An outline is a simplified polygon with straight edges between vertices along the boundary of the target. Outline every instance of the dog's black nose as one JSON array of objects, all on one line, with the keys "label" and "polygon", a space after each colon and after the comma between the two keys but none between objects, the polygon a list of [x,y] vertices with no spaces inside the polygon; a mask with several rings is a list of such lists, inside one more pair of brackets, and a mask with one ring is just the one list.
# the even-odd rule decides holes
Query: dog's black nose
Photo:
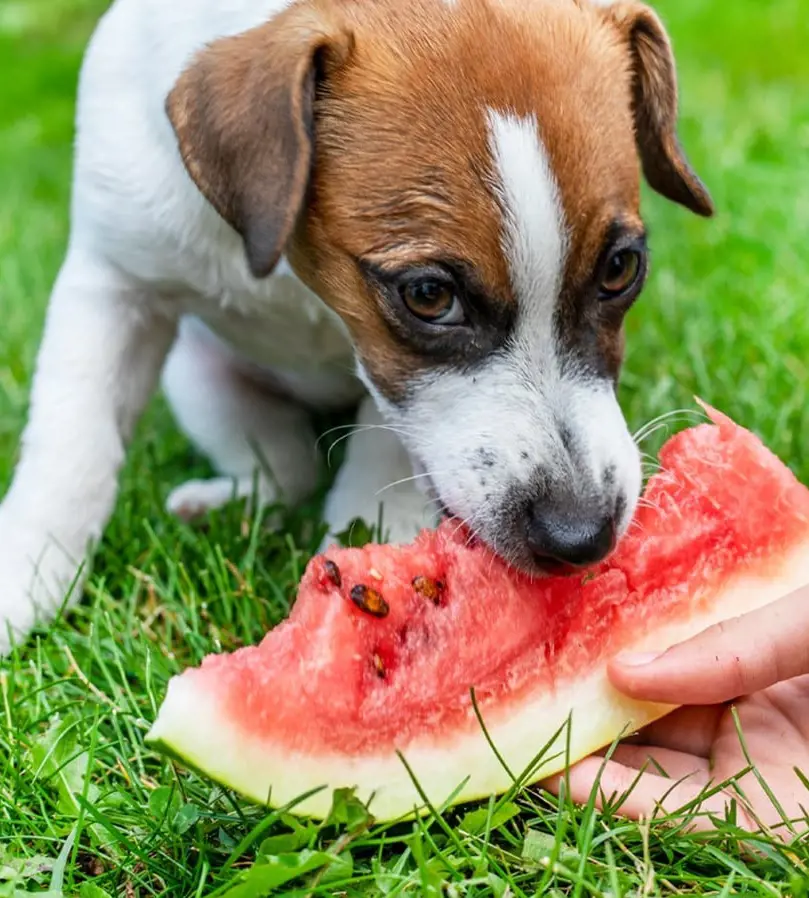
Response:
[{"label": "dog's black nose", "polygon": [[606,557],[614,547],[616,535],[614,519],[610,516],[588,516],[579,514],[563,513],[545,503],[538,503],[529,510],[526,533],[528,545],[541,568],[546,561],[579,567],[596,563]]}]

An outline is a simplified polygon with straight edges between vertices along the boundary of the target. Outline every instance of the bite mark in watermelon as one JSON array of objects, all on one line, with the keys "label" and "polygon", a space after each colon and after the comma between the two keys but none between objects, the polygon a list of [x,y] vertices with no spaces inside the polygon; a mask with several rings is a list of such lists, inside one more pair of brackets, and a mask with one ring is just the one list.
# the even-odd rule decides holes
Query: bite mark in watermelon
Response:
[{"label": "bite mark in watermelon", "polygon": [[378,819],[392,819],[411,812],[423,802],[398,753],[405,759],[431,802],[460,802],[506,791],[513,781],[492,750],[476,716],[471,689],[490,738],[513,774],[520,776],[546,742],[561,733],[529,779],[535,782],[670,711],[669,707],[635,702],[617,693],[606,680],[606,660],[620,651],[662,650],[716,622],[765,605],[809,581],[809,492],[754,435],[709,408],[712,421],[674,435],[660,453],[662,470],[650,480],[631,529],[605,564],[576,576],[533,579],[510,568],[452,521],[421,534],[413,544],[331,550],[308,565],[290,616],[257,646],[206,658],[201,666],[173,678],[148,740],[257,802],[284,805],[314,788],[326,787],[294,807],[294,812],[323,818],[328,812],[333,788],[354,787]]}]

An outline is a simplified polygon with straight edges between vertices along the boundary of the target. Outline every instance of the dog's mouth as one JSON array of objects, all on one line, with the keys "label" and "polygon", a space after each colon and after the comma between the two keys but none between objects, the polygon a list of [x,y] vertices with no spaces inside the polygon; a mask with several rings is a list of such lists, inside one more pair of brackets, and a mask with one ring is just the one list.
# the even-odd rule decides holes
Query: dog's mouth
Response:
[{"label": "dog's mouth", "polygon": [[564,577],[571,576],[575,574],[581,574],[582,569],[575,566],[550,557],[545,557],[535,556],[535,563],[538,570],[544,575],[557,577]]},{"label": "dog's mouth", "polygon": [[508,565],[523,573],[540,577],[566,577],[581,573],[581,568],[548,556],[534,556],[533,564],[530,570],[526,570],[520,566],[516,566],[506,555],[498,551],[496,546],[475,528],[472,524],[456,513],[443,499],[433,480],[429,475],[425,474],[423,481],[423,488],[429,499],[433,502],[439,523],[446,521],[456,521],[459,527],[467,531],[470,542],[478,540],[488,546],[490,550]]},{"label": "dog's mouth", "polygon": [[[454,512],[450,506],[445,503],[431,476],[425,473],[422,487],[429,500],[433,502],[439,522],[450,521],[456,521],[459,527],[464,529],[468,532],[470,541],[479,540],[488,546],[490,550],[511,567],[515,565],[504,555],[498,551],[494,545],[475,529],[473,525]],[[530,571],[519,570],[524,573],[542,577],[568,576],[582,572],[579,568],[550,557],[542,557],[536,556],[534,569]]]},{"label": "dog's mouth", "polygon": [[437,514],[440,521],[448,520],[457,517],[442,500],[437,494],[433,497],[433,502],[435,503]]}]

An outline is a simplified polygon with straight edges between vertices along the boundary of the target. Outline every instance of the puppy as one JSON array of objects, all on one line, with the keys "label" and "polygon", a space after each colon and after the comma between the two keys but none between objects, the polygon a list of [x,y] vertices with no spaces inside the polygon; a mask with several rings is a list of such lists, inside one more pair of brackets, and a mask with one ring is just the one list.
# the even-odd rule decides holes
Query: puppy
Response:
[{"label": "puppy", "polygon": [[358,427],[325,508],[333,533],[357,516],[376,521],[380,500],[391,539],[406,539],[429,520],[423,492],[463,521],[511,563],[529,573],[594,562],[607,554],[631,518],[641,482],[639,457],[614,396],[623,349],[622,320],[641,290],[647,268],[646,238],[639,210],[640,168],[655,191],[701,215],[711,215],[711,200],[678,145],[676,76],[669,40],[654,12],[630,0],[256,0],[115,0],[90,42],[80,81],[70,240],[51,298],[18,466],[0,510],[0,644],[3,648],[81,589],[81,567],[114,508],[117,476],[136,420],[160,380],[181,427],[222,476],[181,485],[168,498],[169,509],[187,518],[252,492],[257,473],[260,500],[297,502],[314,486],[317,463],[310,411],[359,404]]}]

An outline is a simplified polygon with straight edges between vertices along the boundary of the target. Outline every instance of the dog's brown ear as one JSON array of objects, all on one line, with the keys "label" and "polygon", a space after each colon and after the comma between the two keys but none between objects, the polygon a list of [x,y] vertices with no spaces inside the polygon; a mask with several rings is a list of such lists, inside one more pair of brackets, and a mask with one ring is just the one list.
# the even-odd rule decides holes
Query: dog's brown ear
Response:
[{"label": "dog's brown ear", "polygon": [[317,74],[345,61],[352,47],[352,37],[335,22],[324,1],[300,0],[265,24],[236,36],[220,39],[201,51],[181,75],[167,98],[166,110],[178,140],[181,156],[193,181],[216,210],[243,238],[250,269],[256,277],[267,276],[277,264],[304,200],[312,162],[314,89]]},{"label": "dog's brown ear", "polygon": [[605,13],[625,37],[631,57],[634,111],[637,143],[645,177],[652,188],[664,196],[700,215],[711,216],[715,210],[708,191],[691,167],[678,141],[676,130],[678,107],[677,81],[674,58],[669,38],[658,16],[648,7],[632,0],[620,1],[605,7]]}]

